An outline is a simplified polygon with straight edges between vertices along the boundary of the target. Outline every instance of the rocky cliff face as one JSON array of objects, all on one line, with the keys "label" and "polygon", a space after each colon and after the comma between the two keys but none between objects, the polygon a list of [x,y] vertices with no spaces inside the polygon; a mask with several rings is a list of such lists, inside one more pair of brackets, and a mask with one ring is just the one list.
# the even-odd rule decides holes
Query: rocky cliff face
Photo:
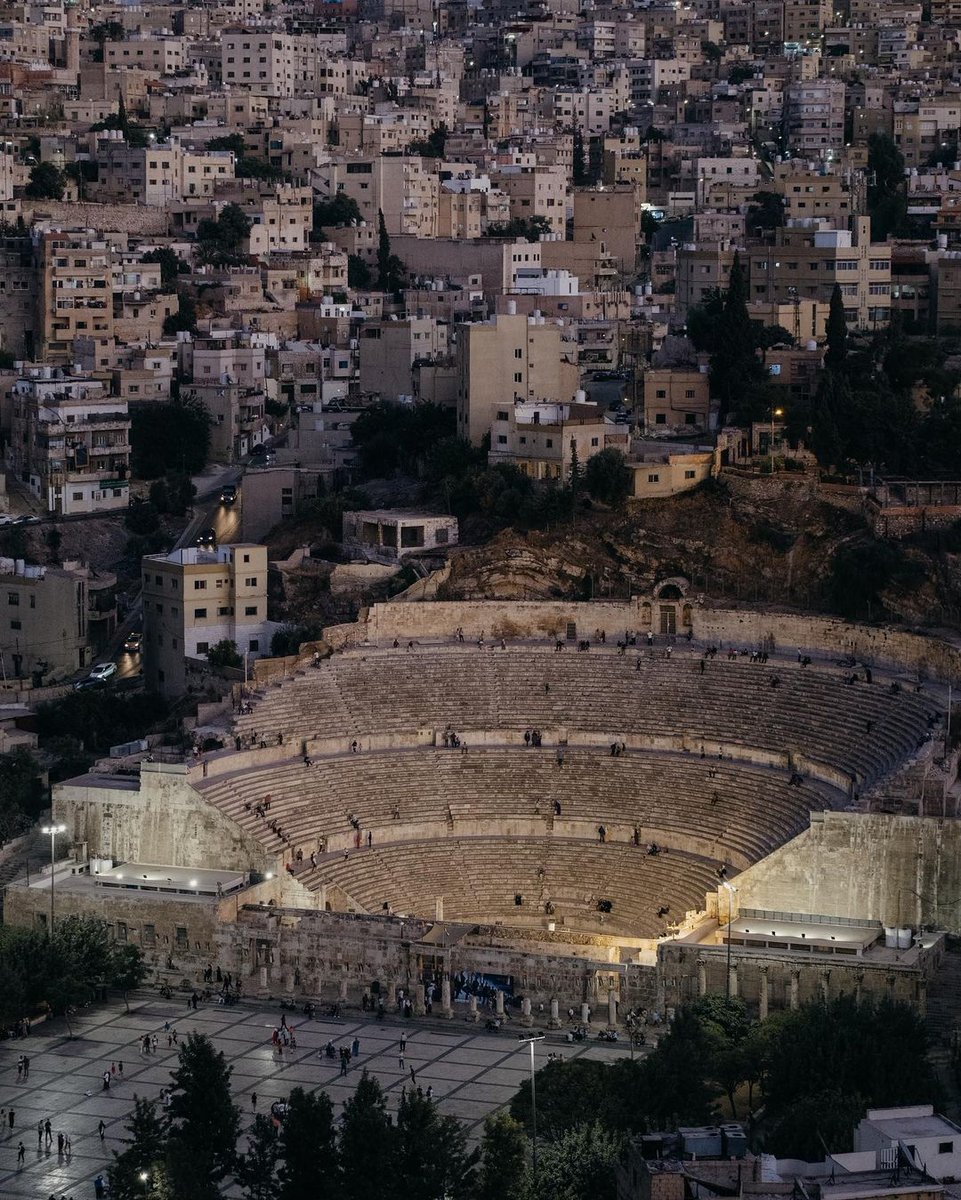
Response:
[{"label": "rocky cliff face", "polygon": [[697,592],[712,597],[775,604],[873,619],[884,617],[921,625],[956,625],[961,614],[961,555],[947,552],[945,537],[894,544],[877,542],[860,514],[857,496],[824,495],[814,480],[729,476],[694,493],[668,500],[631,505],[622,515],[595,510],[580,515],[575,523],[549,532],[504,532],[481,547],[462,547],[453,553],[446,575],[437,580],[436,599],[524,599],[624,597],[648,592],[656,581],[675,574],[690,578]]}]

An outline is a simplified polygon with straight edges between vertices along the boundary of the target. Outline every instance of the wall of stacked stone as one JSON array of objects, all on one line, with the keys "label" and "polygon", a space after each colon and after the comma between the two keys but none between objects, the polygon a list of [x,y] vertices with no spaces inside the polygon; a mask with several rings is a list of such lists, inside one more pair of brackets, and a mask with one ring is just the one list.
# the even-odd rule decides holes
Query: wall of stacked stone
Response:
[{"label": "wall of stacked stone", "polygon": [[737,880],[739,907],[800,912],[880,921],[885,926],[927,925],[961,932],[961,823],[925,817],[836,812],[812,813],[810,828],[742,873]]},{"label": "wall of stacked stone", "polygon": [[22,209],[25,222],[29,225],[33,222],[46,222],[52,226],[70,229],[85,228],[108,233],[119,232],[134,234],[167,234],[169,216],[167,208],[140,204],[136,205],[121,204],[115,205],[84,202],[42,200],[34,203],[23,202]]},{"label": "wall of stacked stone", "polygon": [[883,507],[872,505],[866,509],[875,536],[893,539],[899,539],[924,533],[947,529],[961,519],[961,506],[897,506]]},{"label": "wall of stacked stone", "polygon": [[[622,636],[625,630],[644,630],[644,597],[625,601],[593,602],[510,602],[485,601],[376,604],[357,625],[337,626],[325,631],[325,638],[334,647],[423,639],[452,639],[459,628],[467,638],[540,638],[564,636],[569,623],[576,625],[577,636],[592,639],[596,629],[603,629],[612,641]],[[840,618],[743,608],[728,608],[696,603],[692,597],[693,632],[700,644],[762,648],[793,654],[798,648],[818,658],[851,655],[870,664],[942,681],[956,680],[961,673],[961,650],[933,636],[884,625],[851,624]]]}]

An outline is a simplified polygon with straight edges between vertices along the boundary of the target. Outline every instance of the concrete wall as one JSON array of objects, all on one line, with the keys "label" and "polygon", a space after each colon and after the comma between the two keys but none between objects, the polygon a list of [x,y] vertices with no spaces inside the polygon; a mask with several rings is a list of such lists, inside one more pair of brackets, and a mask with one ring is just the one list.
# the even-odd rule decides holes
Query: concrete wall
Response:
[{"label": "concrete wall", "polygon": [[961,930],[961,823],[926,817],[829,812],[812,814],[809,829],[737,877],[738,906],[877,920],[888,926],[929,924],[955,931]]},{"label": "concrete wall", "polygon": [[256,841],[247,838],[239,827],[214,808],[205,804],[189,784],[185,766],[154,763],[143,763],[139,788],[109,786],[109,777],[104,786],[73,786],[68,782],[55,786],[53,800],[54,819],[65,823],[74,846],[86,843],[88,855],[142,863],[228,868],[241,871],[275,869],[275,862]]}]

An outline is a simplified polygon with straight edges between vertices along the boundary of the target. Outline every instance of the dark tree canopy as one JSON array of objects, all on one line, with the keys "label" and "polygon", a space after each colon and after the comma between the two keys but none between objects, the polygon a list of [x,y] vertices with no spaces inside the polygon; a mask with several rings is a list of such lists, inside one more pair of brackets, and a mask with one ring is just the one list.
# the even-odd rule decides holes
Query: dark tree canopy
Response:
[{"label": "dark tree canopy", "polygon": [[169,402],[145,404],[134,408],[131,415],[131,444],[133,473],[141,479],[155,479],[174,473],[192,475],[202,470],[208,459],[211,435],[211,418],[206,406],[188,390]]}]

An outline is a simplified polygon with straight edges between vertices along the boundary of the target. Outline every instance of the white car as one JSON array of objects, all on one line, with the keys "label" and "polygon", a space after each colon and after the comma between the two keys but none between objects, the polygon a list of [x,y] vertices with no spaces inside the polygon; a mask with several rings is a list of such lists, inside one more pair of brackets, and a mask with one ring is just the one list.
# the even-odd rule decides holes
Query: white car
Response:
[{"label": "white car", "polygon": [[117,672],[118,668],[116,663],[111,661],[97,664],[90,670],[88,677],[89,679],[103,682],[109,679]]}]

